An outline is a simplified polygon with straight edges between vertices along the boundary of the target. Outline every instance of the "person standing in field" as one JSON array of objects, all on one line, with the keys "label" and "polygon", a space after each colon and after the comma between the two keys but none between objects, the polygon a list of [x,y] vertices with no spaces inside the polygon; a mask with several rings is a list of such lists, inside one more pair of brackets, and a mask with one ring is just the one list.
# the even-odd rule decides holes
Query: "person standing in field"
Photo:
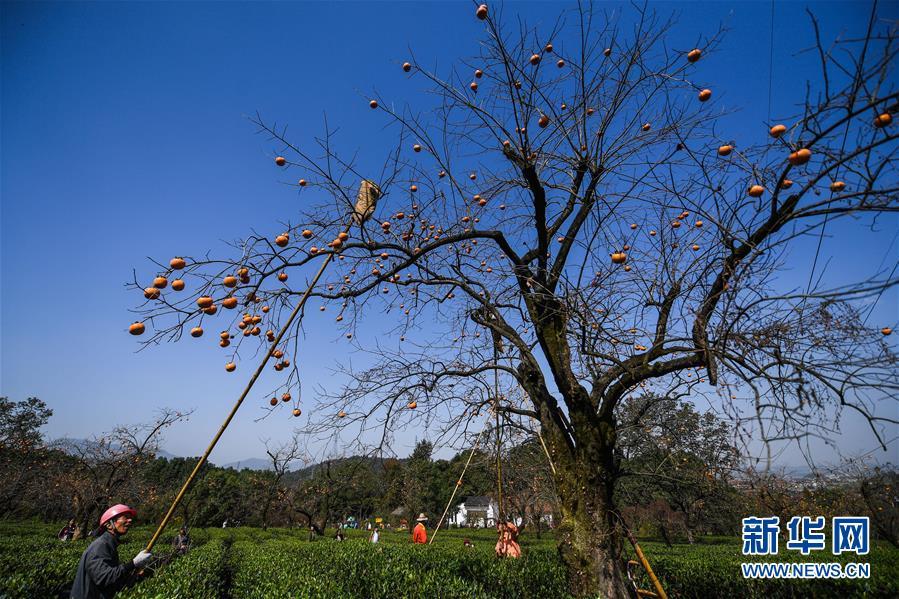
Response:
[{"label": "person standing in field", "polygon": [[57,538],[62,541],[65,542],[73,540],[74,536],[76,532],[76,527],[74,519],[68,521],[67,525],[62,528],[57,535]]},{"label": "person standing in field", "polygon": [[425,544],[427,541],[427,534],[425,524],[424,524],[428,519],[424,513],[420,513],[417,519],[417,523],[414,528],[412,538],[413,544]]},{"label": "person standing in field", "polygon": [[182,526],[178,535],[174,538],[172,543],[174,552],[179,555],[184,555],[190,550],[191,541],[186,526]]},{"label": "person standing in field", "polygon": [[70,594],[71,599],[110,599],[128,583],[136,580],[136,572],[152,558],[151,553],[145,550],[140,551],[136,557],[122,564],[119,560],[117,548],[121,537],[127,533],[136,515],[136,511],[124,504],[117,504],[106,510],[100,518],[98,531],[95,540],[90,544],[81,557]]},{"label": "person standing in field", "polygon": [[499,534],[499,538],[495,547],[495,552],[498,557],[504,557],[517,558],[521,557],[521,550],[517,540],[519,529],[513,522],[506,522],[498,524],[497,529]]},{"label": "person standing in field", "polygon": [[370,542],[376,545],[379,541],[379,532],[378,528],[375,527],[372,531],[370,537]]}]

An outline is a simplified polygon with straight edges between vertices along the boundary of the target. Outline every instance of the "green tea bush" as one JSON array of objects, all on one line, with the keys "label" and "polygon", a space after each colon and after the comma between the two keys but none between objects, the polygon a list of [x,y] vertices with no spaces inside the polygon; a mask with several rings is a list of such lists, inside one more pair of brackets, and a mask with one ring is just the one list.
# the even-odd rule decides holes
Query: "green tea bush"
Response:
[{"label": "green tea bush", "polygon": [[[75,576],[80,557],[93,539],[89,538],[64,543],[56,539],[56,533],[62,525],[43,524],[34,522],[14,523],[4,522],[0,527],[0,598],[5,599],[67,597]],[[152,532],[149,526],[132,529],[119,546],[119,555],[122,560],[130,559],[139,552],[148,540]],[[204,539],[209,536],[201,531],[193,540]]]},{"label": "green tea bush", "polygon": [[553,552],[533,550],[520,560],[499,560],[492,554],[492,547],[465,550],[460,546],[371,545],[361,540],[311,543],[279,540],[257,544],[238,542],[233,546],[234,560],[233,596],[249,598],[278,597],[364,597],[374,599],[429,597],[490,598],[535,597],[566,597],[564,570]]},{"label": "green tea bush", "polygon": [[226,543],[217,539],[193,549],[184,556],[175,558],[172,562],[159,568],[157,574],[124,591],[116,596],[125,599],[217,599],[224,593],[227,580]]},{"label": "green tea bush", "polygon": [[[876,544],[867,556],[848,555],[834,556],[825,551],[804,556],[794,551],[781,551],[779,555],[756,558],[742,555],[739,542],[732,540],[729,544],[667,547],[661,544],[647,543],[641,545],[667,593],[672,597],[704,599],[719,596],[753,599],[771,599],[805,597],[843,599],[849,597],[899,597],[899,551],[885,544]],[[740,564],[744,562],[863,562],[871,564],[871,577],[867,579],[820,579],[808,580],[792,579],[743,579]],[[641,588],[652,589],[645,575],[640,582]]]},{"label": "green tea bush", "polygon": [[62,543],[52,535],[48,537],[8,537],[0,541],[0,597],[5,598],[40,597],[45,598],[63,595],[67,596],[72,584],[81,554],[88,545],[87,541]]},{"label": "green tea bush", "polygon": [[[158,568],[154,574],[118,596],[124,599],[199,599],[338,598],[393,599],[430,598],[491,599],[567,597],[566,575],[551,535],[522,535],[523,558],[503,561],[492,555],[497,533],[491,530],[441,530],[432,546],[412,546],[408,532],[385,531],[378,545],[367,543],[368,531],[347,531],[347,540],[339,544],[330,534],[310,542],[305,529],[240,528],[191,530],[194,547],[188,554]],[[739,539],[732,538],[713,543],[668,546],[652,541],[641,544],[670,598],[744,597],[749,599],[899,597],[899,549],[876,542],[868,556],[832,556],[825,551],[805,557],[788,550],[773,558],[751,559],[741,556]],[[89,540],[61,543],[54,538],[58,526],[30,523],[0,523],[0,599],[67,597],[81,555]],[[870,580],[743,580],[740,564],[747,561],[815,561],[866,562],[871,564]],[[123,560],[137,554],[152,533],[151,525],[133,529],[118,550]],[[155,548],[158,555],[167,553],[174,530]],[[641,573],[640,588],[651,589],[648,579]],[[463,538],[471,539],[475,548],[462,548]]]}]

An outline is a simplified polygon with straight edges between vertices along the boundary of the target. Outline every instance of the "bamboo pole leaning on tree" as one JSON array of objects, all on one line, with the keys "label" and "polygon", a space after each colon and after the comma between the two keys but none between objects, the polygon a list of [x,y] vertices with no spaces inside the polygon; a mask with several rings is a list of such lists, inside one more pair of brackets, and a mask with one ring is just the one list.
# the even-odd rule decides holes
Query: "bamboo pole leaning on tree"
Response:
[{"label": "bamboo pole leaning on tree", "polygon": [[[336,253],[330,252],[326,256],[316,274],[269,349],[214,437],[179,491],[146,547],[146,551],[151,551],[173,516],[178,506],[199,472],[252,388],[283,337],[292,325],[295,318],[301,311],[326,268]],[[371,181],[363,180],[360,185],[356,203],[353,210],[352,221],[346,224],[343,231],[348,232],[353,223],[361,226],[373,213],[381,192],[378,186]]]},{"label": "bamboo pole leaning on tree", "polygon": [[655,573],[633,534],[624,521],[620,514],[616,513],[621,523],[621,525],[629,541],[633,547],[640,563],[646,572],[655,591],[655,592],[636,589],[638,596],[657,597],[660,599],[668,599],[668,597]]},{"label": "bamboo pole leaning on tree", "polygon": [[428,543],[429,545],[433,543],[436,536],[459,488],[461,487],[464,476],[475,452],[485,429],[482,429],[477,438],[475,443],[472,448],[461,474],[455,485],[450,498],[443,513],[440,518],[432,536]]}]

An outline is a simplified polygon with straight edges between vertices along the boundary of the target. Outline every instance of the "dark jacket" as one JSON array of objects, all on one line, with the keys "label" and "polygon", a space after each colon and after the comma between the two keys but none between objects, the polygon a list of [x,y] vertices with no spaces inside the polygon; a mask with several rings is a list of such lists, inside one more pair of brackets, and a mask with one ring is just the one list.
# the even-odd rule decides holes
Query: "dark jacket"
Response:
[{"label": "dark jacket", "polygon": [[110,599],[129,582],[134,571],[133,563],[129,560],[120,565],[117,548],[119,542],[118,538],[114,533],[106,531],[90,544],[80,559],[74,583],[70,595],[71,599]]},{"label": "dark jacket", "polygon": [[179,533],[173,540],[172,544],[173,548],[176,552],[183,553],[190,549],[191,541],[189,535],[185,533]]}]

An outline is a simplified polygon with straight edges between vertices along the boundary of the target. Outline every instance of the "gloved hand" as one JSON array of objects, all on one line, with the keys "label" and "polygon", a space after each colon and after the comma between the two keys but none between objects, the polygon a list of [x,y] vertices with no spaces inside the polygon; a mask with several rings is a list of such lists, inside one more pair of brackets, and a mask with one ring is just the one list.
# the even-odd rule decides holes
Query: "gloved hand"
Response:
[{"label": "gloved hand", "polygon": [[143,550],[133,559],[133,564],[136,569],[140,569],[144,565],[152,558],[152,554],[149,551]]}]

